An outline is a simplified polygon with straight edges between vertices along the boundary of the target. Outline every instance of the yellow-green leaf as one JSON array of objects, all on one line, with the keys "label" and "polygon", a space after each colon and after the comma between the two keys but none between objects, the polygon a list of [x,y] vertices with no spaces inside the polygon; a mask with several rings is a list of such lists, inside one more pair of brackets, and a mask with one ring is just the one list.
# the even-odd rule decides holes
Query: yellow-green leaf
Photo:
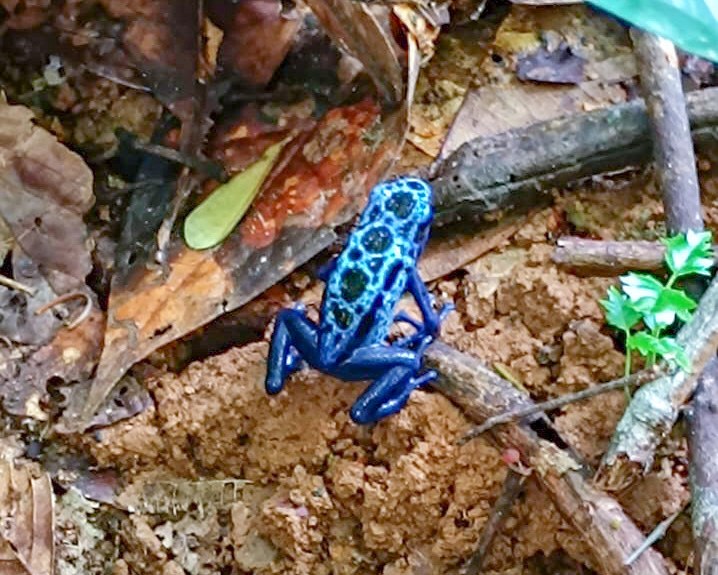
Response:
[{"label": "yellow-green leaf", "polygon": [[247,211],[273,166],[286,141],[284,140],[269,147],[260,159],[238,174],[226,183],[217,187],[212,193],[187,216],[184,223],[184,240],[190,248],[198,250],[214,247],[223,241],[232,231],[240,221]]}]

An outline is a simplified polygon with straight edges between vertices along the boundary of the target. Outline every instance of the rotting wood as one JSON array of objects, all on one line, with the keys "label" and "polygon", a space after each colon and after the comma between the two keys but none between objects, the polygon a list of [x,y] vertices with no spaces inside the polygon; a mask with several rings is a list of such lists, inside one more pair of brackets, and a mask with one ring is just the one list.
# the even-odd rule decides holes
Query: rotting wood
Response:
[{"label": "rotting wood", "polygon": [[[616,241],[594,240],[569,236],[560,238],[552,255],[552,261],[563,268],[578,275],[611,277],[620,275],[629,271],[659,271],[664,269],[665,246],[661,242],[643,241]],[[714,256],[718,265],[718,250],[714,249]]]},{"label": "rotting wood", "polygon": [[689,436],[691,460],[692,522],[696,550],[695,575],[718,575],[718,452],[716,448],[718,444],[718,358],[713,358],[705,368],[699,379],[697,388],[688,417],[690,428]]},{"label": "rotting wood", "polygon": [[677,341],[684,349],[692,365],[691,371],[687,372],[679,369],[642,386],[634,395],[631,402],[618,424],[597,476],[597,482],[605,488],[613,490],[623,489],[642,473],[651,468],[657,446],[674,425],[681,408],[692,396],[700,372],[715,354],[718,344],[718,278],[714,278],[701,299],[692,319],[678,332]]},{"label": "rotting wood", "polygon": [[631,34],[639,68],[641,88],[646,106],[652,138],[654,162],[657,180],[662,194],[667,228],[670,234],[704,229],[696,164],[676,49],[670,41],[640,30],[632,29]]},{"label": "rotting wood", "polygon": [[[644,539],[643,535],[614,499],[592,486],[585,478],[585,469],[565,451],[549,441],[542,439],[529,427],[519,424],[510,424],[492,431],[492,436],[502,448],[515,448],[520,454],[522,463],[530,467],[565,519],[582,537],[593,554],[593,565],[604,575],[643,575],[668,574],[664,558],[652,548],[630,566],[623,565],[632,550],[640,546]],[[476,359],[439,342],[434,342],[428,349],[425,356],[427,365],[438,371],[439,377],[432,385],[462,409],[467,416],[478,423],[494,415],[531,403],[530,399],[511,384],[495,374]]]},{"label": "rotting wood", "polygon": [[[552,188],[562,187],[583,178],[643,164],[651,158],[650,131],[646,107],[641,99],[595,111],[541,123],[468,142],[446,159],[433,180],[437,226],[461,219],[492,221],[500,219],[506,212],[517,211],[550,202]],[[689,93],[686,98],[693,139],[697,145],[718,141],[718,87]]]}]

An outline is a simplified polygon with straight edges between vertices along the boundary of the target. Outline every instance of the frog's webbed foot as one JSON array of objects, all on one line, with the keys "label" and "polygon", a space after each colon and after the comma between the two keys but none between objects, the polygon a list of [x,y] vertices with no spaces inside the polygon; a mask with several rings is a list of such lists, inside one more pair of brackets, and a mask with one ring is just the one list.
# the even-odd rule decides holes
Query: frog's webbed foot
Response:
[{"label": "frog's webbed foot", "polygon": [[275,327],[272,335],[267,363],[267,372],[265,382],[265,388],[268,394],[278,394],[283,388],[287,377],[302,368],[304,358],[310,359],[316,354],[317,344],[317,327],[304,314],[303,305],[295,308],[281,310],[277,315]]},{"label": "frog's webbed foot", "polygon": [[405,406],[412,391],[434,380],[437,375],[432,369],[420,375],[403,367],[397,367],[390,370],[370,385],[352,406],[350,413],[352,419],[355,423],[362,424],[374,423],[387,416],[395,414]]}]

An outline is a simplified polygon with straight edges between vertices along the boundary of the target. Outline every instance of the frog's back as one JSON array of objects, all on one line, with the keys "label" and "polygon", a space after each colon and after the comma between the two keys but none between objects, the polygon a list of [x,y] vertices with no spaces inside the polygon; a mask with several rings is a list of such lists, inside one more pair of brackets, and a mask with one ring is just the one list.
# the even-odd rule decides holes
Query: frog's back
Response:
[{"label": "frog's back", "polygon": [[366,207],[339,257],[325,289],[322,305],[322,322],[319,345],[321,356],[330,363],[358,346],[381,342],[385,339],[394,316],[394,307],[406,289],[407,272],[413,268],[424,247],[432,217],[431,189],[426,182],[413,178],[402,178],[380,184],[373,189]]}]

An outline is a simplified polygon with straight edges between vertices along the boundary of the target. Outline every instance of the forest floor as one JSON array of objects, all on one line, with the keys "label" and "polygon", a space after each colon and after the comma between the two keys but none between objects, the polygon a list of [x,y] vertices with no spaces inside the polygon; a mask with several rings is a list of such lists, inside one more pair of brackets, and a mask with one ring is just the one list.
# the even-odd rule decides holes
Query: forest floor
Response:
[{"label": "forest floor", "polygon": [[[56,375],[40,383],[43,393],[3,417],[2,456],[9,462],[0,469],[0,496],[22,500],[22,489],[7,477],[24,468],[38,506],[38,478],[47,473],[53,478],[52,533],[57,574],[117,574],[456,575],[473,553],[512,463],[487,433],[463,445],[458,442],[474,424],[453,402],[429,387],[415,391],[405,409],[373,426],[357,426],[347,412],[365,385],[341,382],[309,369],[293,375],[282,393],[270,398],[263,389],[271,318],[276,309],[301,301],[316,320],[323,287],[311,260],[235,311],[206,328],[187,330],[139,356],[131,376],[150,393],[139,408],[127,407],[129,414],[82,432],[54,429],[63,408],[63,385],[77,382]],[[441,341],[477,358],[539,402],[623,376],[625,356],[619,336],[607,326],[600,302],[616,278],[579,276],[557,265],[551,258],[560,235],[609,240],[655,240],[665,236],[663,207],[651,168],[636,168],[624,173],[590,178],[552,193],[552,203],[487,230],[485,246],[455,265],[444,264],[427,285],[438,300],[456,305],[441,327]],[[635,99],[637,90],[628,37],[619,26],[580,7],[531,8],[514,6],[491,24],[470,21],[439,36],[434,57],[419,75],[408,138],[392,170],[395,175],[421,169],[470,138],[497,133],[560,115],[583,112]],[[108,80],[80,75],[53,90],[50,105],[42,93],[20,98],[25,81],[17,72],[36,65],[17,56],[33,37],[31,21],[3,40],[2,47],[14,59],[0,70],[10,103],[24,102],[36,112],[39,123],[84,156],[100,181],[108,149],[117,145],[116,127],[148,138],[160,116],[160,106],[149,94]],[[486,575],[591,574],[597,568],[583,540],[562,516],[533,473],[529,475],[485,561]],[[675,513],[678,517],[657,545],[673,574],[693,574],[688,447],[683,421],[659,447],[651,470],[628,488],[612,494],[644,534]],[[617,390],[557,409],[551,415],[556,431],[592,468],[597,467],[627,403],[623,390]],[[545,86],[516,80],[516,55],[563,42],[582,49],[587,69],[583,80]],[[100,302],[98,317],[107,313],[117,227],[113,222],[120,204],[110,186],[97,192],[97,203],[85,218],[95,230],[92,283]],[[718,161],[715,154],[702,153],[698,159],[706,227],[718,233]],[[446,233],[431,241],[427,255],[434,262],[450,256]],[[23,343],[19,364],[30,365],[40,344]],[[466,112],[468,93],[487,108],[486,117]],[[114,19],[125,15],[118,2],[101,2]],[[13,565],[14,546],[1,545],[0,560]],[[16,342],[17,325],[8,334],[0,316],[3,343]],[[170,312],[182,316],[192,305],[169,302]],[[216,344],[201,342],[205,330],[222,341]],[[197,283],[200,299],[215,285]],[[411,314],[418,312],[408,298],[399,304]],[[14,3],[0,1],[9,14]]]}]

